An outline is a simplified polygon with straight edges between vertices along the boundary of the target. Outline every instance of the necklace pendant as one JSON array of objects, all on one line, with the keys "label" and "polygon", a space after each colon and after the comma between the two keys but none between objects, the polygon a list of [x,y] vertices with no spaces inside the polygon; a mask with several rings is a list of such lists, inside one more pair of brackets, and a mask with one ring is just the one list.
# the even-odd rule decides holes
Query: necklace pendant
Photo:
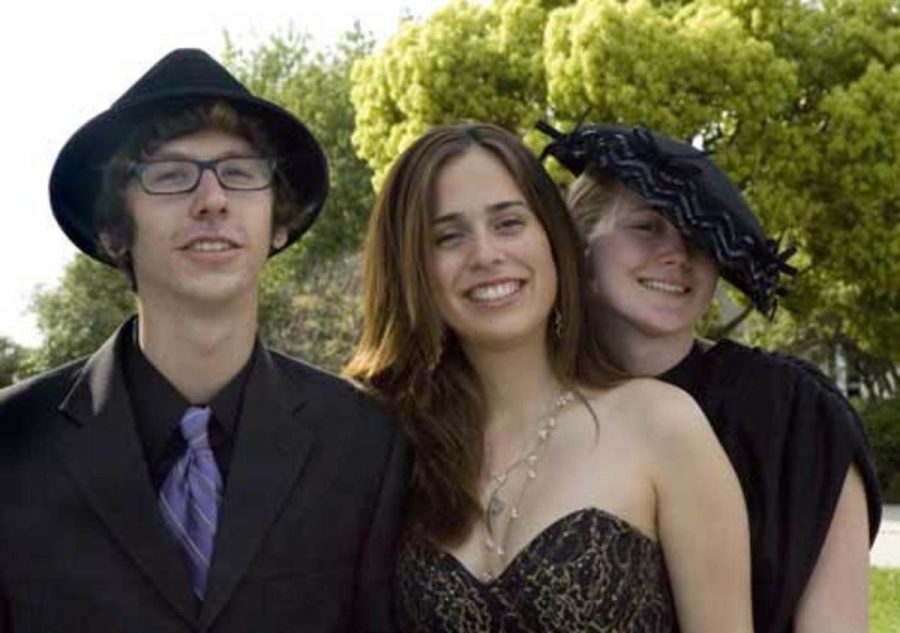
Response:
[{"label": "necklace pendant", "polygon": [[[537,478],[537,464],[547,445],[557,424],[556,416],[563,407],[574,399],[574,394],[570,391],[565,391],[557,399],[553,408],[546,414],[537,432],[537,438],[531,449],[509,465],[502,472],[488,476],[487,481],[493,482],[493,490],[489,491],[488,499],[482,519],[486,533],[483,543],[486,550],[503,561],[506,555],[504,544],[508,535],[511,522],[521,518],[520,504],[523,500],[525,491],[530,482]],[[525,471],[525,479],[517,495],[510,496],[508,503],[501,498],[499,494],[507,482],[511,473],[518,473],[523,466]],[[497,533],[500,542],[494,539],[493,530],[501,526],[503,514],[508,512],[508,520],[503,531]],[[486,569],[481,575],[483,582],[489,582],[496,576]]]},{"label": "necklace pendant", "polygon": [[500,498],[496,496],[492,496],[489,501],[487,509],[487,513],[489,518],[494,519],[501,514],[506,509],[506,505]]}]

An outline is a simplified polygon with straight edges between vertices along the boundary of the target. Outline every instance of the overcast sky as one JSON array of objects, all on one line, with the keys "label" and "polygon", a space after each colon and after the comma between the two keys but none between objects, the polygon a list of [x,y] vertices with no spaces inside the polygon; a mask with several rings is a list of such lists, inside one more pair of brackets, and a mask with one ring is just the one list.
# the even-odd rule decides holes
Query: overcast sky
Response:
[{"label": "overcast sky", "polygon": [[75,251],[52,219],[46,185],[56,153],[79,126],[103,110],[164,54],[176,47],[200,47],[220,58],[226,29],[238,46],[249,48],[291,25],[312,35],[317,45],[325,46],[333,42],[357,20],[381,39],[395,32],[401,16],[426,17],[449,0],[199,0],[11,0],[0,11],[0,108],[0,171],[5,203],[0,210],[0,333],[28,346],[40,343],[33,318],[25,311],[35,285],[54,286]]}]

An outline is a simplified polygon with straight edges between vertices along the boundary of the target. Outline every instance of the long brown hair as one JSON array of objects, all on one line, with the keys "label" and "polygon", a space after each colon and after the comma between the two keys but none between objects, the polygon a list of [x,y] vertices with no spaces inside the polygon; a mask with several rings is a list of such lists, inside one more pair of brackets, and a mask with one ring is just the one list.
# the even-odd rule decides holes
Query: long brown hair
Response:
[{"label": "long brown hair", "polygon": [[602,359],[585,305],[584,266],[579,239],[557,188],[534,155],[510,132],[487,123],[435,127],[411,145],[392,165],[370,216],[363,261],[363,330],[361,340],[344,373],[382,398],[395,410],[415,450],[411,521],[437,542],[454,543],[465,537],[479,513],[478,481],[482,465],[486,408],[484,391],[452,331],[444,327],[435,300],[435,285],[430,273],[433,248],[431,224],[435,207],[434,185],[443,167],[451,160],[478,146],[504,164],[547,234],[559,278],[555,309],[560,316],[559,334],[549,327],[546,338],[551,367],[561,385],[606,387],[621,379],[621,375]]}]

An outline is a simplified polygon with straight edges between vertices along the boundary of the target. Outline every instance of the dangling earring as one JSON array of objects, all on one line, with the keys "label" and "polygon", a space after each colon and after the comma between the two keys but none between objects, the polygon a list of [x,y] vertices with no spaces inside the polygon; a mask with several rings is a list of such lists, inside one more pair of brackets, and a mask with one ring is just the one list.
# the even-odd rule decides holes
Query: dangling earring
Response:
[{"label": "dangling earring", "polygon": [[562,339],[562,331],[563,325],[562,320],[562,316],[561,312],[558,306],[553,308],[553,332],[557,339]]}]

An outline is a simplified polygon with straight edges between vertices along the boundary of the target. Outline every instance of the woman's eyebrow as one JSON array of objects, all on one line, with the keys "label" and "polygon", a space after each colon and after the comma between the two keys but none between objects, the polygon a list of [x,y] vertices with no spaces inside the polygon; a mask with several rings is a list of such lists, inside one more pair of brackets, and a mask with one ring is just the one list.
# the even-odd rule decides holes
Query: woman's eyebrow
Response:
[{"label": "woman's eyebrow", "polygon": [[487,211],[492,212],[502,211],[510,208],[519,206],[527,208],[527,205],[524,200],[518,199],[511,199],[496,202],[487,206]]},{"label": "woman's eyebrow", "polygon": [[[503,200],[491,203],[484,208],[490,213],[495,213],[506,210],[510,208],[518,207],[527,208],[525,201],[520,199],[511,199],[507,200]],[[442,224],[458,220],[465,217],[464,213],[460,211],[450,211],[441,214],[435,217],[432,222],[433,225]]]}]

